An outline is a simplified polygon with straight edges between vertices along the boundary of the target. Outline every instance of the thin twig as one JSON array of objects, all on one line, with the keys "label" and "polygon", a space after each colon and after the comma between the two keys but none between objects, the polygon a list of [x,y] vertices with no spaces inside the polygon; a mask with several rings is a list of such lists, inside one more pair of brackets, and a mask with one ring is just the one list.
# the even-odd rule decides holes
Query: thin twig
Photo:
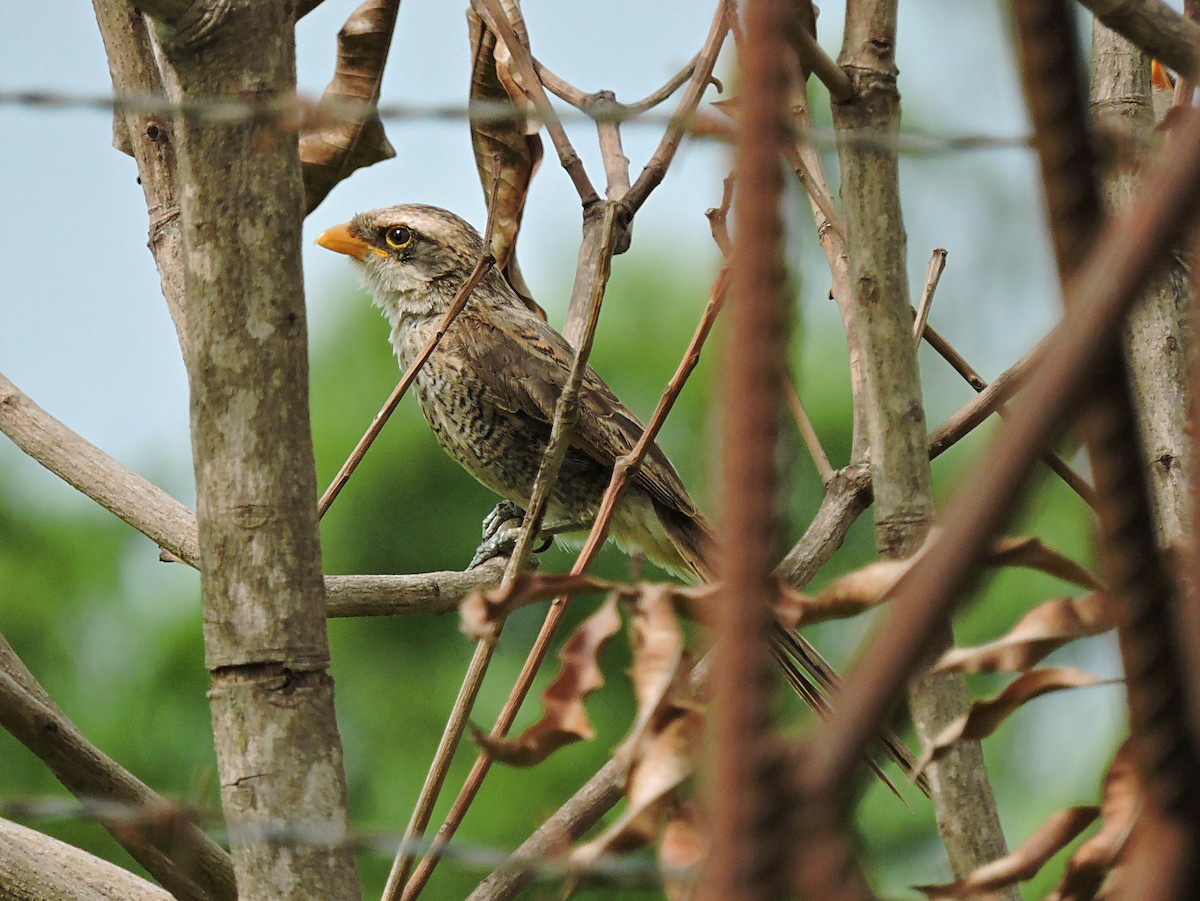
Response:
[{"label": "thin twig", "polygon": [[[826,257],[831,276],[830,295],[837,306],[847,344],[853,411],[851,447],[851,461],[865,460],[867,442],[864,419],[865,405],[862,369],[850,277],[845,228],[833,202],[831,189],[821,156],[817,149],[797,136],[794,146],[785,153],[797,176],[809,195],[819,242]],[[811,130],[813,123],[806,86],[798,81],[793,91],[792,104],[793,121],[799,134]]]},{"label": "thin twig", "polygon": [[797,22],[790,30],[793,49],[805,69],[815,75],[827,87],[833,102],[848,102],[854,98],[855,89],[850,79],[842,69],[828,56],[812,34]]},{"label": "thin twig", "polygon": [[926,278],[920,301],[917,309],[913,326],[914,345],[919,348],[925,329],[935,292],[946,264],[947,251],[942,248],[934,248],[928,265]]},{"label": "thin twig", "polygon": [[527,92],[546,128],[556,149],[561,163],[574,185],[584,207],[589,207],[600,200],[554,109],[538,76],[530,50],[518,37],[499,0],[478,0],[485,10],[491,28],[505,43],[521,78],[523,88]]},{"label": "thin twig", "polygon": [[[972,367],[944,337],[931,326],[926,325],[923,336],[925,341],[977,392],[982,392],[989,387],[989,383]],[[1085,503],[1094,508],[1096,500],[1094,490],[1087,480],[1056,452],[1049,449],[1043,454],[1043,459],[1047,466],[1067,484]],[[995,406],[995,412],[1002,417],[1009,415],[1010,409],[1002,402]]]},{"label": "thin twig", "polygon": [[711,80],[714,67],[734,15],[729,0],[718,0],[717,8],[704,45],[699,54],[686,89],[658,146],[624,199],[630,214],[638,209],[662,180]]},{"label": "thin twig", "polygon": [[784,377],[784,387],[785,397],[802,438],[823,484],[827,484],[836,476],[836,471],[830,462],[804,406],[798,391],[789,374]]},{"label": "thin twig", "polygon": [[[557,401],[550,436],[533,488],[524,521],[505,575],[506,582],[515,576],[539,532],[552,488],[569,445],[580,388],[590,353],[604,292],[608,279],[618,226],[617,206],[608,201],[604,206],[600,240],[591,276],[591,301],[586,322],[564,388]],[[439,830],[432,850],[426,854],[403,888],[402,901],[414,901],[437,865],[436,847],[452,836],[465,815],[490,767],[491,757],[480,753]],[[551,607],[532,649],[491,733],[494,738],[507,734],[561,619],[554,611],[565,609],[565,602]],[[471,703],[456,706],[451,717],[458,734],[451,736],[449,722],[440,747],[447,748],[446,767],[465,727],[467,717],[495,647],[494,639],[479,642],[459,695]],[[411,858],[404,854],[396,860],[392,874],[404,873],[411,864]],[[393,901],[397,897],[393,883],[400,881],[390,878],[383,901]],[[431,811],[437,795],[435,791],[420,800]],[[429,812],[421,808],[427,824]]]},{"label": "thin twig", "polygon": [[929,433],[928,440],[930,457],[935,458],[983,422],[1017,391],[1023,386],[1046,352],[1047,339],[1044,339],[982,390],[976,397],[950,416]]},{"label": "thin twig", "polygon": [[661,87],[644,98],[633,103],[625,105],[625,109],[635,115],[649,110],[665,101],[679,89],[691,76],[695,69],[701,62],[701,55],[698,54]]},{"label": "thin twig", "polygon": [[[698,54],[663,85],[644,98],[632,104],[617,103],[614,112],[618,114],[620,121],[636,116],[649,110],[666,100],[688,80],[700,58]],[[547,89],[565,102],[582,112],[588,113],[589,105],[596,94],[590,94],[568,83],[534,57],[533,62],[539,78]]]}]

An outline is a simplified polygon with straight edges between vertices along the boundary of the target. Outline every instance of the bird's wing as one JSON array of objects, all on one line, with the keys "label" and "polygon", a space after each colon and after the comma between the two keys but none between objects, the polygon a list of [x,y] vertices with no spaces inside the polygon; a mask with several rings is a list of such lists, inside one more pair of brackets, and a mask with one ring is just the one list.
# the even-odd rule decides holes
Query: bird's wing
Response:
[{"label": "bird's wing", "polygon": [[[567,381],[574,352],[564,338],[543,321],[521,309],[520,314],[497,321],[497,317],[470,317],[468,328],[474,335],[465,351],[476,358],[481,369],[489,373],[488,390],[493,391],[492,401],[502,408],[548,424],[553,420],[555,405]],[[625,407],[599,375],[589,366],[584,373],[579,396],[579,418],[570,444],[608,469],[621,457],[631,451],[645,429],[641,422]],[[700,515],[675,469],[657,444],[652,444],[640,467],[631,477],[632,482],[659,502],[692,518]]]}]

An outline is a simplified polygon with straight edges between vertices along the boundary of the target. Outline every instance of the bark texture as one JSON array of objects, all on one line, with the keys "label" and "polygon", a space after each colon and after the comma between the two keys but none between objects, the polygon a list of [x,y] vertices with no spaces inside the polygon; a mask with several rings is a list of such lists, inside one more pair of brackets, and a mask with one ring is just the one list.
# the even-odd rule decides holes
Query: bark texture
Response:
[{"label": "bark texture", "polygon": [[[1175,255],[1152,279],[1128,318],[1122,341],[1136,406],[1142,454],[1152,492],[1157,536],[1163,546],[1185,539],[1189,533],[1188,489],[1191,455],[1187,432],[1188,312],[1191,301],[1188,276]],[[1110,208],[1117,210],[1129,207],[1139,182],[1143,143],[1152,139],[1154,116],[1151,99],[1150,58],[1098,21],[1093,25],[1091,106],[1098,128],[1110,135],[1117,150],[1104,173],[1104,186]]]},{"label": "bark texture", "polygon": [[0,818],[0,901],[168,901],[173,897],[170,893],[117,866],[43,834]]},{"label": "bark texture", "polygon": [[[188,332],[184,296],[181,236],[175,174],[176,166],[172,125],[167,116],[118,111],[114,115],[113,146],[134,156],[149,215],[149,246],[154,257],[164,297],[185,354],[184,335]],[[162,83],[150,43],[148,28],[142,14],[125,0],[93,0],[94,10],[108,60],[114,96],[154,96],[162,93]]]},{"label": "bark texture", "polygon": [[[300,254],[303,194],[295,126],[271,118],[226,124],[184,114],[174,122],[187,327],[184,342],[191,392],[191,428],[196,479],[207,664],[213,676],[210,697],[223,802],[240,894],[246,898],[358,899],[360,894],[351,851],[342,844],[347,834],[346,789],[330,679],[307,389],[307,341]],[[296,90],[292,1],[229,0],[222,3],[197,3],[157,29],[167,95],[176,103],[195,97],[286,97]]]},{"label": "bark texture", "polygon": [[[906,558],[920,548],[933,521],[934,505],[926,441],[926,428],[914,345],[906,266],[906,238],[899,198],[897,153],[876,143],[855,141],[858,134],[897,134],[900,116],[895,60],[896,0],[852,0],[847,7],[846,33],[839,62],[854,82],[857,97],[848,103],[833,103],[855,315],[856,336],[862,366],[875,505],[876,541],[881,557]],[[978,742],[962,742],[928,772],[938,824],[954,873],[959,877],[1006,852],[1004,840]],[[941,675],[918,678],[909,685],[909,702],[918,735],[927,746],[948,722],[967,711],[968,697],[960,676]],[[953,642],[947,621],[931,652],[936,653]],[[1020,898],[1015,889],[1004,897]]]}]

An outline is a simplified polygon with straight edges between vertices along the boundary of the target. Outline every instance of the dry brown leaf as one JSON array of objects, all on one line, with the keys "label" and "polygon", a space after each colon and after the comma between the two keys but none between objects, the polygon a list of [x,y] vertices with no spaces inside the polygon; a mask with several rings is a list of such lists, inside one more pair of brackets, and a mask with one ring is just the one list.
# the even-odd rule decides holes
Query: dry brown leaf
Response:
[{"label": "dry brown leaf", "polygon": [[1100,814],[1104,822],[1100,831],[1083,843],[1067,863],[1062,881],[1045,901],[1083,901],[1094,898],[1115,866],[1132,830],[1141,806],[1142,791],[1128,742],[1117,751],[1104,780]]},{"label": "dry brown leaf", "polygon": [[629,674],[635,694],[637,713],[633,728],[622,748],[629,754],[641,740],[643,732],[664,716],[671,716],[676,708],[700,709],[700,705],[692,700],[687,678],[691,668],[691,658],[685,651],[683,634],[674,606],[675,586],[664,584],[646,584],[634,600],[633,662]]},{"label": "dry brown leaf", "polygon": [[1103,586],[1099,579],[1080,564],[1050,548],[1037,538],[1024,537],[1020,538],[1003,538],[995,541],[988,563],[994,566],[1014,566],[1037,570],[1090,590],[1100,590]]},{"label": "dry brown leaf", "polygon": [[1062,646],[1079,638],[1101,634],[1117,626],[1119,607],[1108,594],[1094,592],[1079,598],[1060,598],[1040,604],[1020,619],[1006,635],[995,641],[974,647],[952,649],[943,654],[934,667],[933,672],[968,672],[1025,671]]},{"label": "dry brown leaf", "polygon": [[[792,629],[829,620],[853,617],[886,601],[895,585],[921,556],[921,551],[906,560],[883,560],[869,564],[834,581],[815,596],[783,588],[775,610],[784,625]],[[1049,548],[1036,538],[1006,538],[998,541],[988,561],[992,566],[1016,566],[1035,569],[1087,587],[1098,587],[1098,581],[1080,565]],[[937,530],[932,530],[925,546],[936,537]]]},{"label": "dry brown leaf", "polygon": [[[543,147],[537,126],[528,117],[529,101],[509,71],[507,49],[475,9],[468,9],[467,14],[473,62],[470,84],[470,102],[490,104],[512,102],[517,108],[517,114],[511,119],[500,121],[471,121],[471,139],[478,171],[486,198],[495,198],[490,213],[493,219],[491,250],[499,268],[529,308],[545,320],[545,313],[533,300],[517,263],[515,248],[529,187],[543,157]],[[523,34],[523,21],[509,9],[509,16],[519,36]]]},{"label": "dry brown leaf", "polygon": [[514,766],[527,767],[541,762],[557,749],[580,740],[591,740],[595,735],[582,702],[605,683],[599,664],[599,655],[605,643],[620,629],[621,620],[617,607],[618,594],[613,593],[597,611],[581,623],[559,651],[561,669],[541,694],[543,716],[515,739],[495,739],[480,730],[472,724],[471,728],[477,742],[497,760]]},{"label": "dry brown leaf", "polygon": [[657,722],[655,727],[645,731],[633,753],[625,791],[629,804],[619,818],[594,839],[576,848],[569,857],[569,867],[574,870],[587,870],[601,854],[623,852],[642,846],[654,840],[664,813],[674,797],[674,793],[695,771],[703,743],[704,720],[700,710],[681,710],[676,708],[674,717]]},{"label": "dry brown leaf", "polygon": [[690,692],[691,656],[683,649],[683,637],[673,603],[673,586],[648,584],[635,599],[634,632],[634,660],[630,673],[638,703],[638,713],[630,735],[617,752],[617,758],[630,761],[625,791],[629,803],[624,813],[596,838],[573,851],[569,860],[572,869],[585,870],[602,854],[627,850],[653,841],[665,812],[674,799],[676,789],[695,771],[703,744],[703,707]]},{"label": "dry brown leaf", "polygon": [[930,899],[970,898],[980,896],[1033,877],[1052,857],[1073,840],[1097,818],[1100,808],[1090,806],[1069,808],[1056,813],[1023,842],[1009,855],[981,866],[962,879],[948,884],[916,886]]},{"label": "dry brown leaf", "polygon": [[699,809],[694,802],[688,801],[676,806],[670,813],[658,845],[658,856],[664,891],[669,901],[688,901],[693,897],[700,864],[708,854],[708,839],[701,823]]},{"label": "dry brown leaf", "polygon": [[318,104],[311,128],[306,128],[300,136],[299,149],[302,165],[307,213],[315,209],[336,185],[356,170],[396,156],[376,112],[350,120],[330,107],[377,103],[400,0],[365,0],[349,17],[338,35],[338,49],[334,75]]},{"label": "dry brown leaf", "polygon": [[587,575],[575,575],[567,573],[551,573],[521,572],[509,583],[488,591],[474,591],[465,598],[460,605],[461,630],[468,636],[477,640],[493,638],[499,626],[510,613],[523,606],[553,597],[609,590],[613,588],[612,583]]},{"label": "dry brown leaf", "polygon": [[777,616],[785,627],[793,630],[799,627],[829,620],[855,616],[883,602],[900,577],[910,568],[913,558],[901,561],[877,561],[835,580],[814,596],[782,586],[775,608]]},{"label": "dry brown leaf", "polygon": [[1103,684],[1111,684],[1111,680],[1102,680],[1092,674],[1073,668],[1057,667],[1030,671],[1019,676],[994,698],[973,702],[966,714],[956,718],[939,733],[930,747],[924,751],[918,761],[915,772],[920,773],[931,763],[943,756],[953,745],[962,740],[983,738],[992,734],[1006,718],[1026,702],[1048,693]]}]

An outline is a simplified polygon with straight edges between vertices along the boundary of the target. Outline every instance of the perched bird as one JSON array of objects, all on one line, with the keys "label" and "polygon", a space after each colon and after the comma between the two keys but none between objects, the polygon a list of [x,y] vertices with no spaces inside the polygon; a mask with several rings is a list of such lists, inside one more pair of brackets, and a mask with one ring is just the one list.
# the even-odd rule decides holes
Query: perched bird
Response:
[{"label": "perched bird", "polygon": [[[528,500],[549,438],[555,405],[566,383],[574,352],[561,334],[529,310],[495,268],[484,277],[412,384],[419,406],[442,448],[482,483],[520,509]],[[390,339],[401,368],[406,370],[428,340],[482,253],[482,239],[475,229],[457,215],[433,206],[410,204],[369,211],[324,232],[316,242],[356,260],[376,304],[391,323]],[[654,563],[691,582],[710,579],[711,530],[664,453],[653,444],[614,510],[611,533],[620,547],[639,546]],[[544,531],[555,534],[589,528],[617,459],[632,450],[644,427],[590,366],[581,383],[578,422],[550,499]],[[790,683],[810,706],[823,711],[825,703],[813,680],[828,691],[836,685],[837,675],[805,639],[780,627],[775,630],[775,656]],[[913,755],[890,731],[879,738],[889,756],[911,773]],[[488,519],[496,526],[500,509]],[[871,768],[887,782],[872,760]]]},{"label": "perched bird", "polygon": [[[485,276],[414,381],[413,390],[423,414],[442,448],[483,484],[519,508],[527,504],[549,438],[555,406],[567,380],[574,353],[566,339],[530,310],[495,268]],[[407,368],[436,330],[438,323],[482,253],[482,238],[465,220],[439,207],[411,204],[365,212],[321,234],[318,244],[356,259],[375,301],[391,324],[390,339],[401,368]],[[641,547],[650,560],[679,576],[696,582],[711,574],[705,559],[712,533],[665,454],[654,444],[627,486],[613,516],[611,534],[621,548]],[[617,459],[632,450],[644,427],[590,366],[581,383],[578,422],[548,504],[545,530],[552,534],[589,529]]]}]

